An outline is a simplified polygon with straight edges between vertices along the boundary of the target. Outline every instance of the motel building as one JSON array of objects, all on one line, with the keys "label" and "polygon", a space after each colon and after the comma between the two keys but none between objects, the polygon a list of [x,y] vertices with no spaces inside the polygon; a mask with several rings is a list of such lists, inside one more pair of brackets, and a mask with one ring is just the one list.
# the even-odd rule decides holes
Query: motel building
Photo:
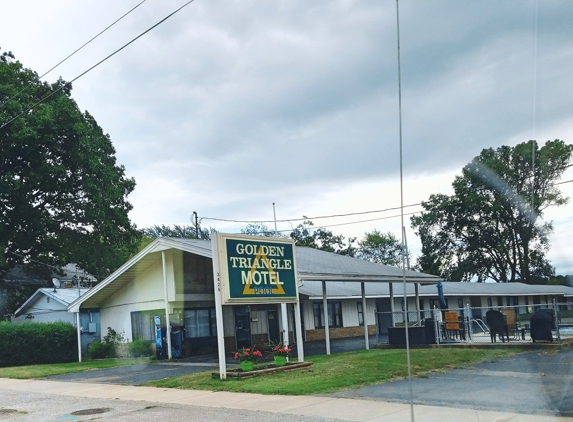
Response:
[{"label": "motel building", "polygon": [[[212,241],[174,238],[158,238],[108,277],[70,304],[67,310],[78,315],[86,309],[99,311],[100,332],[104,335],[109,327],[123,334],[127,341],[142,339],[155,341],[164,357],[185,357],[218,353],[218,331],[224,332],[221,340],[226,356],[240,348],[254,346],[262,348],[281,341],[288,334],[289,344],[362,336],[368,345],[367,335],[376,334],[376,310],[391,309],[392,286],[404,284],[404,277],[402,269],[304,247],[296,247],[288,240],[286,255],[280,239],[245,236],[234,236],[228,241],[228,256],[219,254],[217,261],[222,261],[224,272],[214,270]],[[413,271],[405,271],[405,282],[414,293],[414,285],[436,284],[439,278]],[[217,318],[217,301],[222,298],[220,322]],[[297,336],[296,322],[300,321],[301,336]],[[222,284],[223,272],[228,280]],[[373,297],[365,294],[372,289]]]}]

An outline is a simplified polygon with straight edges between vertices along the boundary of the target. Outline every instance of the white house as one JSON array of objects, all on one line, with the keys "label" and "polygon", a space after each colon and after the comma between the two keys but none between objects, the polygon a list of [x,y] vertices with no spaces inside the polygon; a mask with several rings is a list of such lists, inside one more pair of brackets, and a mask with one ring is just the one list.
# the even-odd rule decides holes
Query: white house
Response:
[{"label": "white house", "polygon": [[[68,306],[75,300],[88,291],[86,288],[77,289],[67,288],[40,288],[16,311],[12,320],[15,323],[21,323],[28,322],[35,323],[42,322],[46,323],[53,322],[62,322],[69,323],[76,326],[77,321],[75,315],[68,312]],[[83,309],[80,315],[80,331],[82,350],[85,352],[91,342],[101,337],[99,315],[99,309]]]}]

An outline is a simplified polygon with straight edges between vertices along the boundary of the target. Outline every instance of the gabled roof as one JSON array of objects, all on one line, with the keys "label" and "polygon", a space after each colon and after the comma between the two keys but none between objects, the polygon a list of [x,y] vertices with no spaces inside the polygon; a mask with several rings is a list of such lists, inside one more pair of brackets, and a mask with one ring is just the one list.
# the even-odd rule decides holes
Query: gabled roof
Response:
[{"label": "gabled roof", "polygon": [[[397,282],[402,280],[402,269],[393,267],[305,247],[295,247],[297,269],[300,280],[343,281]],[[170,238],[157,238],[146,247],[107,278],[94,287],[85,295],[73,302],[68,309],[73,312],[77,312],[80,307],[98,307],[101,302],[111,296],[152,265],[161,261],[161,251],[175,249],[210,258],[212,257],[211,240],[205,240]],[[406,282],[436,283],[440,277],[424,274],[413,271],[406,271]]]},{"label": "gabled roof", "polygon": [[14,315],[16,317],[26,313],[42,296],[46,296],[61,304],[63,309],[67,308],[69,304],[88,291],[88,289],[66,289],[56,289],[55,292],[53,288],[40,288],[23,304],[16,311]]}]

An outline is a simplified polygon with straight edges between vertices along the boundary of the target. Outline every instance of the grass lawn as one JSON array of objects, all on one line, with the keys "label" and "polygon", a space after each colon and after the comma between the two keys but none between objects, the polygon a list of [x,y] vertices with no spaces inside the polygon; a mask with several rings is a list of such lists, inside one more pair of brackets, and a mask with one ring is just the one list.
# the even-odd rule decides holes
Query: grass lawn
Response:
[{"label": "grass lawn", "polygon": [[137,364],[148,363],[152,361],[148,358],[139,358],[137,359],[112,359],[90,360],[79,362],[33,365],[0,368],[0,378],[13,378],[20,379],[41,378],[53,375],[57,375],[84,371]]},{"label": "grass lawn", "polygon": [[[234,379],[221,380],[212,378],[211,371],[176,377],[147,383],[152,386],[188,389],[198,389],[216,391],[247,392],[265,394],[307,395],[328,393],[380,383],[407,377],[406,351],[402,349],[376,349],[368,351],[359,351],[328,355],[311,356],[308,360],[314,362],[314,367],[290,371],[281,372],[271,375],[240,380]],[[430,371],[441,370],[523,352],[519,349],[468,349],[440,347],[442,348],[414,349],[410,351],[412,376],[422,376]]]}]

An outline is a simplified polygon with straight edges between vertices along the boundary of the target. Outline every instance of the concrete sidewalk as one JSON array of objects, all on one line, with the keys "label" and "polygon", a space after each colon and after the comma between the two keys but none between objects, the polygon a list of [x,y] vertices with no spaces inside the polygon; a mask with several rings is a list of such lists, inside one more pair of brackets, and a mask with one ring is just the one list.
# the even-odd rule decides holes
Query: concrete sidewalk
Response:
[{"label": "concrete sidewalk", "polygon": [[[199,390],[182,390],[161,388],[75,382],[63,382],[43,380],[20,380],[0,378],[0,396],[3,390],[62,395],[71,397],[100,398],[175,404],[233,409],[254,410],[275,413],[330,418],[352,421],[369,421],[402,422],[411,420],[411,409],[409,404],[315,396],[291,396],[263,395],[244,393],[215,392]],[[414,405],[415,420],[421,422],[447,421],[482,422],[516,421],[531,422],[560,421],[573,421],[573,418],[509,413],[419,405]]]}]

